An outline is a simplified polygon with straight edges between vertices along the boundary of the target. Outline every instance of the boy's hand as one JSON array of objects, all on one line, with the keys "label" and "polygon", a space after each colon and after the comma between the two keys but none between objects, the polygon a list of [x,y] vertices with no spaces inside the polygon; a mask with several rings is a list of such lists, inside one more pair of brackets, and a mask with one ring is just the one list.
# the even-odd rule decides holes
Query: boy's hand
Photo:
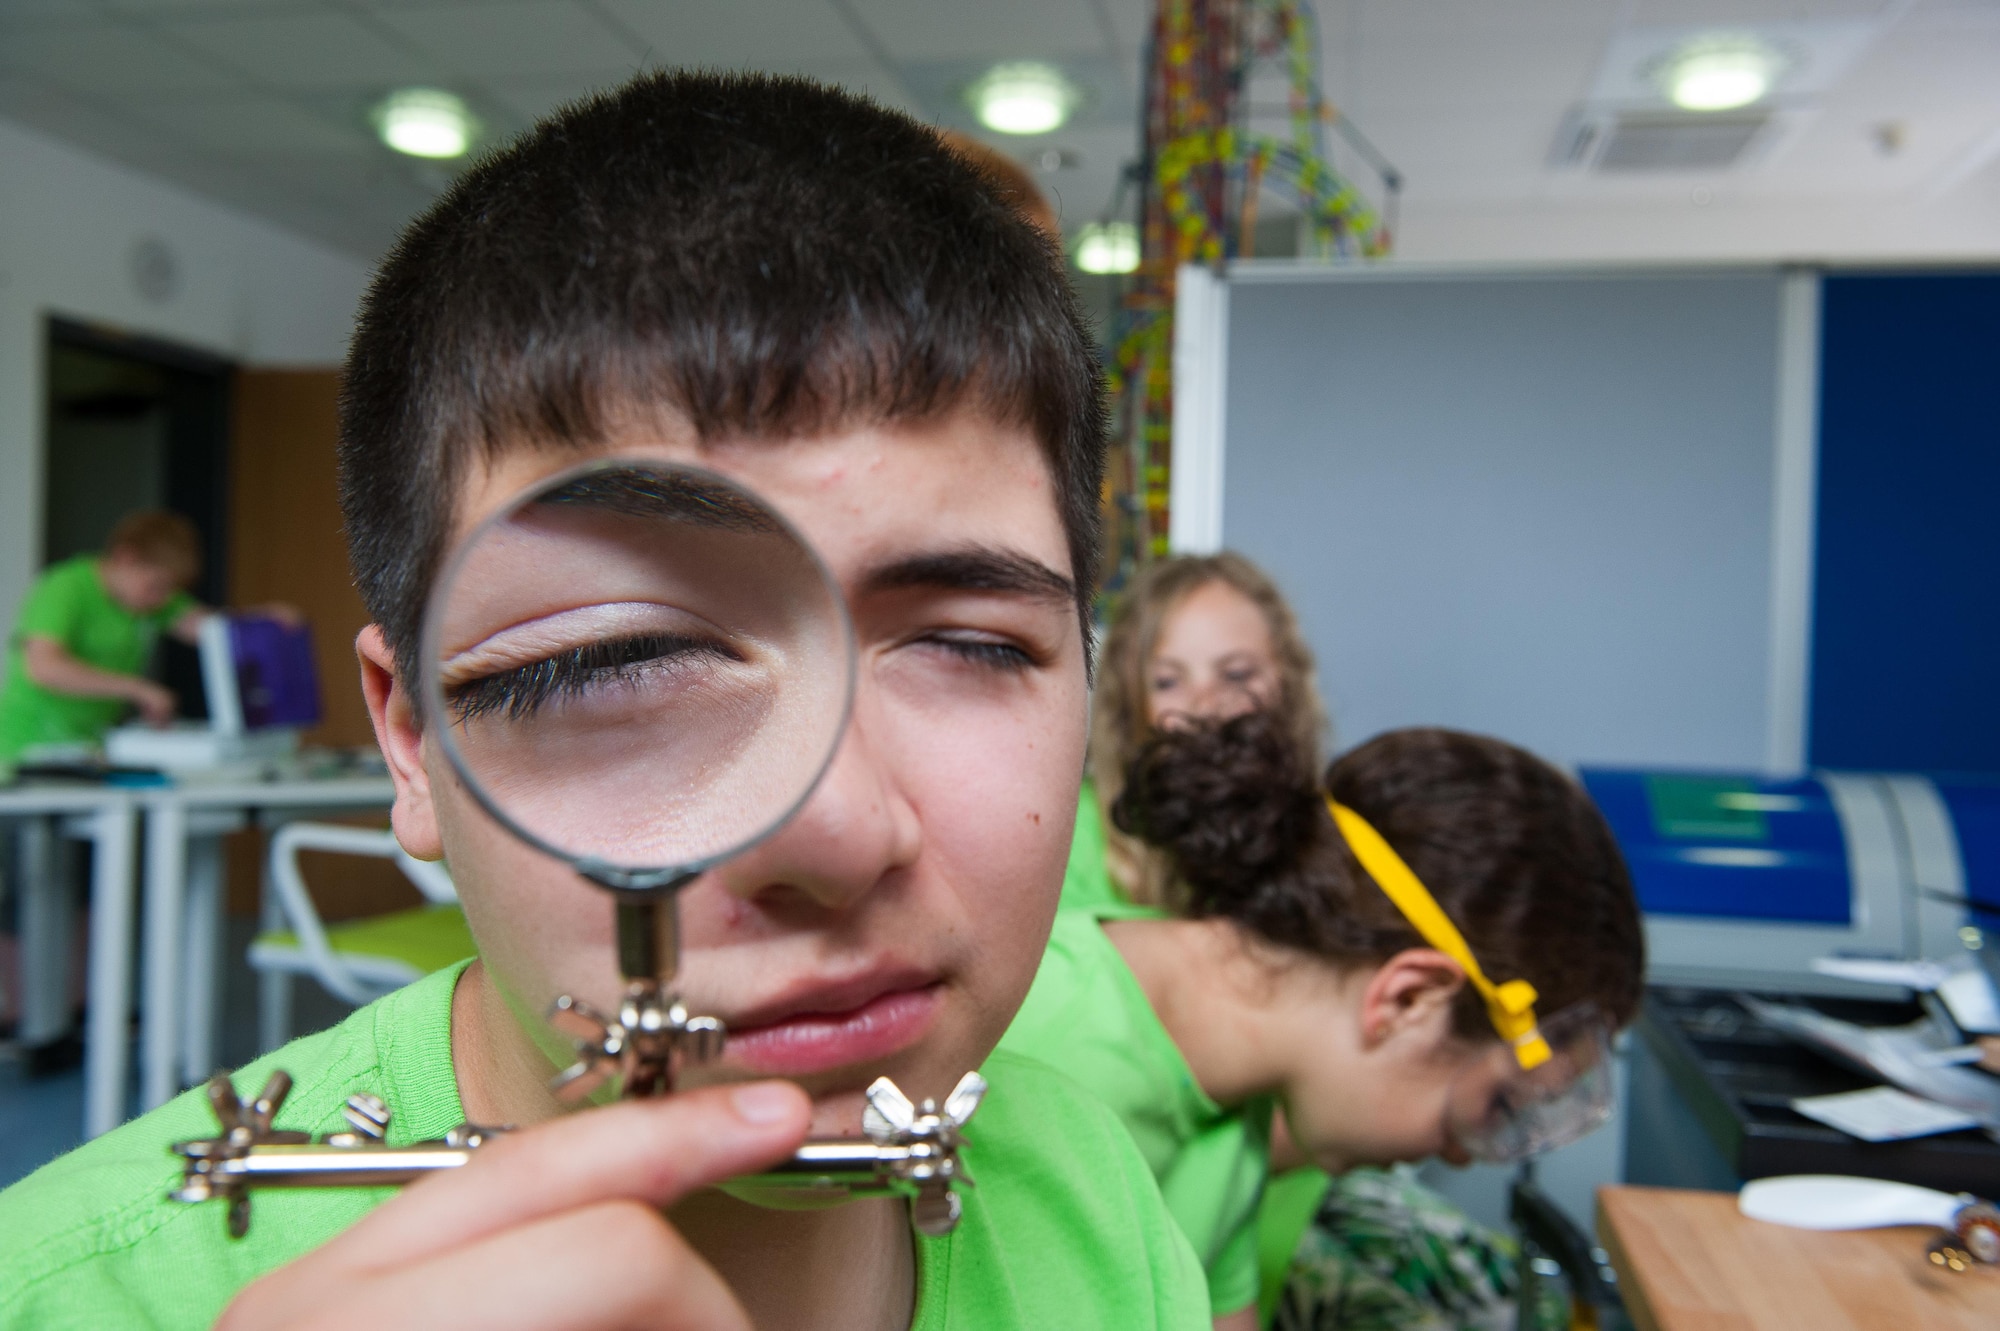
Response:
[{"label": "boy's hand", "polygon": [[130,696],[142,719],[149,727],[162,728],[174,721],[177,711],[177,699],[172,691],[150,679],[137,678],[132,681]]},{"label": "boy's hand", "polygon": [[726,1285],[665,1220],[661,1210],[694,1190],[767,1167],[792,1152],[806,1136],[810,1107],[806,1094],[787,1082],[768,1082],[682,1093],[663,1100],[614,1104],[502,1137],[479,1149],[467,1166],[413,1185],[327,1245],[245,1288],[216,1325],[223,1331],[270,1327],[371,1328],[474,1326],[490,1331],[512,1328],[656,1328],[677,1331],[748,1331],[749,1321]]}]

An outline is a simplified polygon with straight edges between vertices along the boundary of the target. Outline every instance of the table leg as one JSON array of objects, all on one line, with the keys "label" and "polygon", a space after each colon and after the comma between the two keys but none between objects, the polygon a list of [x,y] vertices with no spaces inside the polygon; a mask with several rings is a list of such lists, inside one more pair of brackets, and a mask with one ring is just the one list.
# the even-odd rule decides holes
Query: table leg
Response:
[{"label": "table leg", "polygon": [[178,1090],[181,1018],[183,1003],[181,967],[183,942],[186,852],[186,810],[177,800],[163,799],[149,804],[145,830],[144,937],[144,1007],[142,1018],[141,1104],[145,1111],[167,1102]]},{"label": "table leg", "polygon": [[223,974],[221,965],[222,845],[218,835],[195,835],[188,843],[186,864],[184,1010],[185,1023],[182,1038],[181,1083],[189,1086],[203,1082],[216,1070],[216,1039]]},{"label": "table leg", "polygon": [[21,820],[17,835],[20,900],[19,950],[22,985],[22,1003],[16,1038],[26,1048],[54,1043],[70,1031],[69,977],[74,905],[70,898],[70,884],[57,850],[54,818],[40,817]]},{"label": "table leg", "polygon": [[129,803],[121,802],[95,812],[85,1085],[85,1136],[94,1137],[118,1125],[125,1117],[129,1047],[133,938],[135,810]]}]

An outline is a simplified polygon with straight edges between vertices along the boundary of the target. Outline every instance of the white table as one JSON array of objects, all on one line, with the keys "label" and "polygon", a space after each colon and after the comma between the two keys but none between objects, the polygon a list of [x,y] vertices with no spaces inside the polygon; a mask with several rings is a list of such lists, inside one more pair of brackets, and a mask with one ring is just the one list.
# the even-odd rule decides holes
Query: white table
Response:
[{"label": "white table", "polygon": [[[219,952],[222,913],[219,832],[245,815],[275,812],[294,818],[308,813],[386,809],[393,803],[393,783],[386,776],[286,777],[265,781],[190,781],[132,792],[146,819],[144,861],[144,926],[145,990],[142,1017],[142,1109],[152,1109],[213,1072],[221,966]],[[117,1123],[116,1113],[109,1119],[88,1118],[86,1130],[91,1136]]]},{"label": "white table", "polygon": [[[128,1055],[127,1019],[131,1005],[136,791],[124,788],[60,783],[32,783],[0,790],[0,818],[41,823],[45,844],[53,839],[49,821],[63,817],[84,822],[93,845],[86,1048],[86,1133],[93,1136],[123,1119]],[[22,1025],[35,1038],[48,1038],[67,1030],[69,905],[63,895],[68,883],[46,873],[23,875],[21,955],[26,1003]],[[47,1010],[53,1002],[62,1021]]]}]

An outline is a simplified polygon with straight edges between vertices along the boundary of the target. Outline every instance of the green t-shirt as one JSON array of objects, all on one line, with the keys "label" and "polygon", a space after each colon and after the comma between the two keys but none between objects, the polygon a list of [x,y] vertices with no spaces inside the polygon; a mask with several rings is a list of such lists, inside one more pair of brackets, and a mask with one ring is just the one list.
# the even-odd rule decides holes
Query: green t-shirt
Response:
[{"label": "green t-shirt", "polygon": [[1032,989],[1000,1046],[1039,1058],[1077,1080],[1119,1115],[1157,1179],[1168,1208],[1190,1240],[1208,1275],[1210,1310],[1219,1317],[1255,1303],[1258,1292],[1257,1208],[1268,1166],[1271,1101],[1263,1100],[1226,1110],[1203,1091],[1127,965],[1100,925],[1101,917],[1160,917],[1160,913],[1129,904],[1088,911],[1061,910]]},{"label": "green t-shirt", "polygon": [[1330,1187],[1332,1179],[1321,1170],[1309,1167],[1290,1170],[1269,1180],[1260,1203],[1257,1223],[1259,1239],[1259,1284],[1258,1305],[1260,1325],[1269,1326],[1287,1282],[1295,1253]]},{"label": "green t-shirt", "polygon": [[[965,1161],[978,1186],[966,1191],[964,1218],[952,1236],[918,1241],[917,1331],[1070,1326],[1204,1329],[1209,1325],[1199,1266],[1164,1210],[1147,1168],[1114,1118],[1072,1083],[1032,1061],[998,1052],[983,1068],[992,1088],[966,1133]],[[198,1089],[48,1165],[0,1194],[0,1325],[8,1328],[207,1327],[244,1284],[328,1241],[389,1195],[388,1190],[265,1191],[255,1194],[249,1237],[231,1241],[219,1202],[188,1206],[165,1199],[180,1173],[168,1144],[216,1130],[204,1098]],[[450,1059],[450,1001],[463,962],[361,1009],[335,1028],[293,1042],[238,1073],[238,1090],[251,1094],[281,1065],[296,1079],[276,1126],[319,1133],[340,1130],[343,1101],[358,1090],[380,1093],[395,1111],[387,1138],[397,1144],[441,1135],[463,1119]]]},{"label": "green t-shirt", "polygon": [[1122,905],[1126,900],[1109,873],[1104,820],[1092,781],[1087,779],[1082,783],[1070,854],[1066,866],[1059,908],[1065,911],[1090,911],[1106,905]]},{"label": "green t-shirt", "polygon": [[126,609],[112,598],[99,575],[98,556],[81,555],[56,563],[43,572],[28,593],[7,643],[4,682],[0,682],[0,761],[9,760],[36,744],[94,742],[122,715],[128,705],[123,699],[78,697],[45,689],[27,677],[23,649],[28,636],[53,638],[83,663],[120,674],[135,675],[145,669],[157,632],[170,627],[198,603],[184,593],[178,593],[157,610],[142,615]]}]

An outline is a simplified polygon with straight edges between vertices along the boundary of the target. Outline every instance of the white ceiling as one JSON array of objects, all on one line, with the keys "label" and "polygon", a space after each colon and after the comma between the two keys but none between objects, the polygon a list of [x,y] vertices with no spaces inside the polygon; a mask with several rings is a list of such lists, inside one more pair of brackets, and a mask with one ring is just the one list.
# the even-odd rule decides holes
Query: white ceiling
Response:
[{"label": "white ceiling", "polygon": [[[1088,90],[1089,104],[1068,127],[1043,139],[1001,144],[1036,166],[1047,148],[1066,149],[1063,165],[1040,171],[1071,227],[1103,210],[1136,143],[1137,84],[1150,0],[0,0],[0,113],[370,258],[448,178],[443,170],[394,155],[374,141],[365,113],[386,90],[411,83],[450,87],[468,98],[495,137],[514,133],[557,104],[649,65],[690,64],[803,72],[863,90],[921,116],[970,128],[960,90],[997,58],[1043,57],[1063,64]],[[1406,175],[1405,219],[1428,209],[1532,201],[1554,208],[1685,197],[1692,187],[1728,201],[1825,200],[1831,205],[1942,200],[1989,172],[2000,155],[2000,0],[1321,0],[1323,68],[1327,91]],[[1631,88],[1630,52],[1706,28],[1758,26],[1837,38],[1824,48],[1851,55],[1780,95],[1784,127],[1755,158],[1711,177],[1578,175],[1551,164],[1564,121],[1611,89]]]}]

